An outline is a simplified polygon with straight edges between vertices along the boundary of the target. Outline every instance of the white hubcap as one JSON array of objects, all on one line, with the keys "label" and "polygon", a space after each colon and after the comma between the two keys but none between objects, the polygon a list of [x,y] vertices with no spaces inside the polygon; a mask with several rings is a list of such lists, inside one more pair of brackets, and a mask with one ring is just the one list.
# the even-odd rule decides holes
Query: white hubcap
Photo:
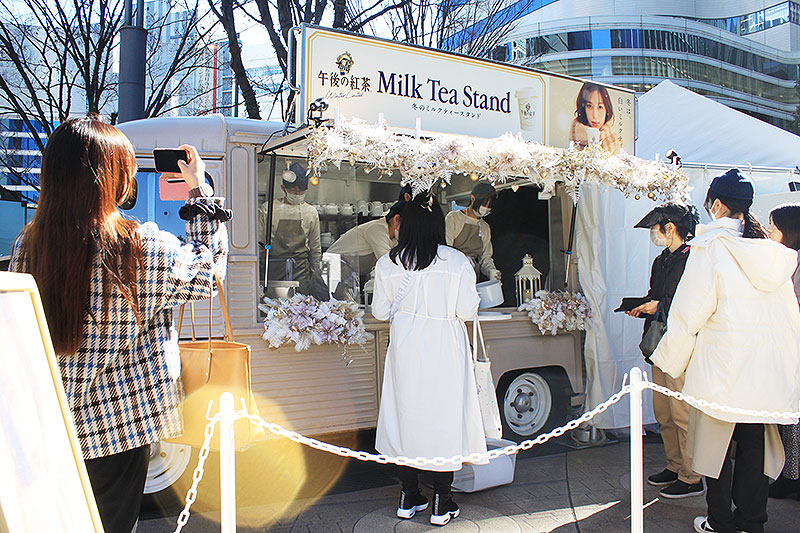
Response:
[{"label": "white hubcap", "polygon": [[537,373],[525,373],[516,377],[509,385],[504,395],[502,413],[507,424],[516,434],[524,436],[533,435],[543,427],[549,417],[552,405],[552,395],[548,383]]},{"label": "white hubcap", "polygon": [[161,491],[169,487],[179,479],[185,470],[189,462],[191,454],[191,446],[162,442],[151,443],[150,452],[150,457],[144,493],[149,494]]}]

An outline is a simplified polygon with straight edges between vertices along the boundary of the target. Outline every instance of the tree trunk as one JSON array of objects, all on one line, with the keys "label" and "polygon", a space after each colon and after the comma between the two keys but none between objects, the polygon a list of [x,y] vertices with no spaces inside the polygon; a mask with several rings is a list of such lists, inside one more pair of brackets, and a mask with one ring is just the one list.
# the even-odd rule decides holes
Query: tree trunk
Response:
[{"label": "tree trunk", "polygon": [[242,61],[241,52],[241,48],[236,29],[233,8],[233,0],[222,0],[221,5],[221,10],[217,11],[213,3],[215,0],[209,0],[210,6],[220,20],[227,35],[231,59],[231,67],[234,72],[237,85],[242,94],[247,112],[248,118],[255,119],[261,119],[259,106],[252,85],[249,80]]},{"label": "tree trunk", "polygon": [[334,13],[333,28],[345,28],[345,22],[346,0],[334,0],[333,4],[334,8]]}]

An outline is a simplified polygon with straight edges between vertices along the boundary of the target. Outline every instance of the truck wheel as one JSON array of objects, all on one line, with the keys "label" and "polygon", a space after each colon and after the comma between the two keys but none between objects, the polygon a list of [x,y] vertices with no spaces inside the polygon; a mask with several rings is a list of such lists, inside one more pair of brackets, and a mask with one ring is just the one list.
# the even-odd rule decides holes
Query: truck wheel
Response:
[{"label": "truck wheel", "polygon": [[157,442],[150,445],[150,458],[145,486],[143,494],[153,494],[168,488],[178,481],[188,466],[193,449],[189,446],[164,442]]},{"label": "truck wheel", "polygon": [[541,433],[557,427],[566,421],[567,408],[569,400],[569,384],[557,371],[546,369],[539,369],[535,371],[524,371],[508,374],[502,377],[497,388],[497,394],[503,429],[504,437],[519,442],[532,438]]}]

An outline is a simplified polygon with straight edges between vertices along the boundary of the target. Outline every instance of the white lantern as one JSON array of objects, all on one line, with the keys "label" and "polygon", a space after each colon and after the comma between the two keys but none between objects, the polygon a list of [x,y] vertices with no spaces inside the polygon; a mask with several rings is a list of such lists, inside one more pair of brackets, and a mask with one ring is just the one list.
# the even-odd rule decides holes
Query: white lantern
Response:
[{"label": "white lantern", "polygon": [[515,274],[516,286],[517,304],[520,305],[526,301],[533,298],[537,291],[541,290],[541,272],[536,269],[533,264],[533,259],[531,255],[527,254],[523,257],[522,264],[522,268]]}]

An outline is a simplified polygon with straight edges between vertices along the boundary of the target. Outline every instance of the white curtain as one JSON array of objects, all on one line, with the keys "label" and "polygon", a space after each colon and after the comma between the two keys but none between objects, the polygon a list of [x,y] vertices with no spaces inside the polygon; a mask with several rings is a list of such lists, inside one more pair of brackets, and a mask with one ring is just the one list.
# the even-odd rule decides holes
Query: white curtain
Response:
[{"label": "white curtain", "polygon": [[[635,365],[650,375],[650,366],[644,360],[638,346],[642,336],[643,320],[612,312],[620,305],[622,297],[644,296],[648,291],[650,269],[654,258],[661,250],[650,243],[648,230],[632,228],[656,203],[647,199],[625,199],[621,192],[610,188],[584,184],[577,208],[574,253],[577,259],[579,280],[582,290],[592,306],[593,316],[587,327],[585,349],[587,380],[587,410],[591,409],[607,399],[621,388],[624,376]],[[629,399],[625,398],[594,419],[594,426],[605,429],[629,427]],[[643,399],[644,424],[654,423],[651,392],[646,390]]]}]

